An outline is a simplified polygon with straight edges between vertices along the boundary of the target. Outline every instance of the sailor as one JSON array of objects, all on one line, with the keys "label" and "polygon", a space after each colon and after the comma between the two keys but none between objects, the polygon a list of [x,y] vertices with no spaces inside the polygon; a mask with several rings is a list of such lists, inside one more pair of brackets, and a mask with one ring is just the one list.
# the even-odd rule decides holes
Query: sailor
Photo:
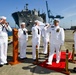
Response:
[{"label": "sailor", "polygon": [[74,36],[74,40],[75,52],[76,50],[76,27],[74,31],[73,30]]},{"label": "sailor", "polygon": [[49,32],[47,30],[49,26],[49,22],[48,24],[47,22],[42,30],[43,43],[44,45],[43,44],[44,48],[44,51],[41,53],[46,54],[47,54],[47,47],[49,40]]},{"label": "sailor", "polygon": [[33,27],[32,28],[32,54],[33,60],[36,60],[36,44],[38,46],[38,50],[39,52],[40,40],[41,30],[39,26],[38,20],[35,20],[35,23]]},{"label": "sailor", "polygon": [[18,30],[18,39],[19,43],[20,55],[20,59],[22,60],[27,59],[26,54],[26,50],[28,38],[28,32],[27,34],[28,31],[25,27],[25,23],[23,22],[19,25],[21,26]]},{"label": "sailor", "polygon": [[12,31],[11,27],[10,27],[8,22],[6,22],[6,18],[7,17],[3,16],[1,17],[0,18],[0,67],[2,67],[4,65],[8,65],[7,59],[7,55],[8,43],[8,31]]},{"label": "sailor", "polygon": [[55,19],[54,22],[54,26],[51,27],[51,29],[50,27],[48,31],[51,33],[50,44],[51,42],[50,47],[51,47],[50,50],[51,48],[50,52],[47,64],[53,65],[52,64],[53,57],[54,55],[55,50],[56,52],[56,63],[59,63],[60,61],[60,51],[61,47],[64,43],[64,40],[65,36],[63,28],[62,29],[59,25],[59,19]]}]

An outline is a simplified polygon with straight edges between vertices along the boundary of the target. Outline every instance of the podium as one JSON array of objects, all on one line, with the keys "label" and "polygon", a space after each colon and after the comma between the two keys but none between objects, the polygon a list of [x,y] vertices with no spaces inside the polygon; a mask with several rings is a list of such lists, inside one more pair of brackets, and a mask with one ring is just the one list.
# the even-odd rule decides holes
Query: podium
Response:
[{"label": "podium", "polygon": [[20,63],[18,60],[18,29],[14,28],[13,31],[13,59],[10,63],[9,61],[9,64],[14,65]]}]

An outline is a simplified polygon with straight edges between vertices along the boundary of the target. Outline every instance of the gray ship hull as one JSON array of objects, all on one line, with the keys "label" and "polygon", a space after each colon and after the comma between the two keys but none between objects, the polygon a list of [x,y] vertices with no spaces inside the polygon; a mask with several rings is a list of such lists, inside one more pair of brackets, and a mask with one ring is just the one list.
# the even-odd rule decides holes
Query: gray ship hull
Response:
[{"label": "gray ship hull", "polygon": [[40,22],[45,22],[46,21],[45,16],[46,18],[46,14],[38,14],[38,15],[34,13],[33,13],[29,10],[30,11],[25,11],[17,12],[13,13],[12,16],[13,17],[15,22],[18,26],[19,27],[20,27],[20,23],[23,22],[27,23],[26,24],[26,28],[28,29],[28,32],[31,32],[31,29],[34,24],[34,21],[37,20],[42,21]]}]

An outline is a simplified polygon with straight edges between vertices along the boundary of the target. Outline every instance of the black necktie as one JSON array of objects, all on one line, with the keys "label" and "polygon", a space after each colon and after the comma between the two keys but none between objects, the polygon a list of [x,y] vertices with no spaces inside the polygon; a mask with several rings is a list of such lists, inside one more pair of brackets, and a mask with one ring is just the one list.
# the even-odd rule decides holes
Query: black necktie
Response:
[{"label": "black necktie", "polygon": [[23,29],[23,34],[26,35],[26,33]]},{"label": "black necktie", "polygon": [[22,29],[24,35],[26,35],[26,31]]},{"label": "black necktie", "polygon": [[6,31],[8,32],[8,31],[5,27],[6,26],[2,25],[2,32],[4,29],[4,27]]},{"label": "black necktie", "polygon": [[40,34],[39,28],[38,30],[38,34]]},{"label": "black necktie", "polygon": [[5,26],[2,25],[2,31],[3,31]]}]

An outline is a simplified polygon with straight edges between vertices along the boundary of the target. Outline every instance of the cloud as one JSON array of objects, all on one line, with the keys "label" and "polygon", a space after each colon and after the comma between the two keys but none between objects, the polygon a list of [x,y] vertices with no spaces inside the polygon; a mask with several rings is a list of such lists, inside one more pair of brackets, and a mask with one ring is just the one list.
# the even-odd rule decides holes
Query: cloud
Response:
[{"label": "cloud", "polygon": [[65,12],[71,9],[72,9],[76,8],[76,5],[74,5],[69,7],[68,7],[63,10],[63,12]]},{"label": "cloud", "polygon": [[67,13],[66,15],[65,13],[65,18],[67,18],[71,17],[76,16],[76,13]]},{"label": "cloud", "polygon": [[76,16],[76,5],[72,5],[74,6],[71,6],[67,8],[66,8],[60,12],[62,13],[60,14],[64,15],[65,18],[70,18],[68,17]]}]

